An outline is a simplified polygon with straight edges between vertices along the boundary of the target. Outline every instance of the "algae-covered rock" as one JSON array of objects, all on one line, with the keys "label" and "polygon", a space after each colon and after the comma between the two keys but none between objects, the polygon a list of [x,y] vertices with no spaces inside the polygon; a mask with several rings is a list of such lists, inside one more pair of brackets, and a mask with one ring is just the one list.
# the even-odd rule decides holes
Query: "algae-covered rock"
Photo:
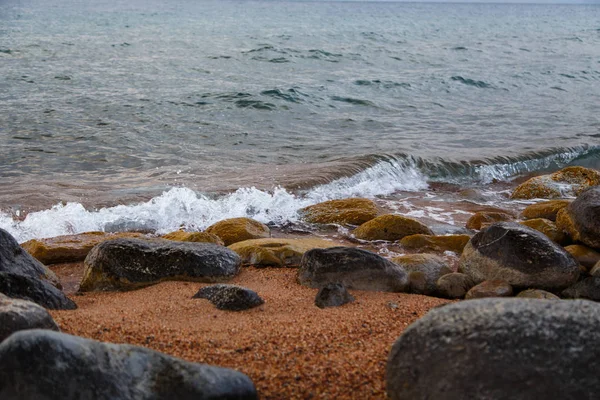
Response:
[{"label": "algae-covered rock", "polygon": [[564,246],[565,244],[569,243],[570,239],[563,231],[558,229],[555,223],[550,220],[542,218],[536,218],[520,222],[523,225],[527,226],[540,232],[544,234],[554,242]]},{"label": "algae-covered rock", "polygon": [[205,232],[188,232],[180,230],[166,234],[160,237],[163,239],[175,241],[188,242],[196,242],[213,243],[219,245],[224,245],[223,240],[219,237],[217,235]]},{"label": "algae-covered rock", "polygon": [[588,246],[596,249],[600,249],[600,187],[594,187],[584,192],[580,195],[568,206],[558,212],[556,224],[558,228],[566,232],[575,241],[580,242]]},{"label": "algae-covered rock", "polygon": [[600,173],[595,170],[577,166],[572,166],[548,175],[537,176],[532,178],[518,186],[512,193],[511,198],[516,199],[532,199],[536,198],[551,199],[573,196],[577,196],[586,189],[600,184]]},{"label": "algae-covered rock", "polygon": [[471,288],[465,295],[465,299],[472,299],[492,297],[509,297],[513,295],[513,290],[511,285],[504,281],[500,280],[488,280],[481,283]]},{"label": "algae-covered rock", "polygon": [[228,247],[239,255],[243,264],[258,266],[256,267],[267,266],[281,267],[290,266],[299,266],[302,257],[306,251],[316,248],[328,248],[340,245],[330,241],[317,238],[303,238],[297,239],[275,238],[266,238],[262,239],[255,239],[234,243]]},{"label": "algae-covered rock", "polygon": [[[393,258],[391,261],[399,265],[409,273],[410,281],[410,286],[411,292],[421,294],[432,294],[436,292],[436,281],[442,276],[453,272],[442,257],[432,254],[412,254]],[[415,275],[416,272],[420,275]]]},{"label": "algae-covered rock", "polygon": [[510,221],[514,219],[512,215],[504,212],[488,211],[479,211],[469,218],[466,224],[466,228],[471,229],[479,230],[490,225],[495,222]]},{"label": "algae-covered rock", "polygon": [[378,213],[376,205],[372,200],[361,198],[349,198],[340,200],[331,200],[306,207],[300,210],[305,220],[311,223],[351,225],[360,225],[376,217]]},{"label": "algae-covered rock", "polygon": [[233,218],[220,221],[212,225],[206,229],[206,232],[217,236],[222,239],[225,245],[228,246],[234,243],[246,240],[270,237],[270,230],[268,226],[250,218],[242,217],[238,218]]},{"label": "algae-covered rock", "polygon": [[356,238],[364,240],[381,240],[394,241],[399,240],[406,236],[417,234],[433,235],[431,229],[417,220],[399,215],[391,214],[386,214],[373,219],[363,224],[352,232]]},{"label": "algae-covered rock", "polygon": [[474,280],[468,275],[458,272],[442,275],[436,283],[437,292],[440,296],[451,299],[464,298],[467,293],[475,284]]},{"label": "algae-covered rock", "polygon": [[451,251],[458,254],[461,254],[464,248],[470,239],[470,236],[464,234],[448,235],[434,235],[417,234],[403,237],[400,241],[400,245],[406,249],[412,250],[440,252]]},{"label": "algae-covered rock", "polygon": [[566,207],[570,204],[572,200],[551,200],[533,204],[528,206],[523,210],[522,215],[524,219],[531,219],[542,218],[550,220],[554,222],[556,221],[557,213],[562,209]]},{"label": "algae-covered rock", "polygon": [[542,299],[549,300],[560,300],[560,297],[557,296],[550,292],[538,289],[528,289],[523,291],[522,291],[515,297],[520,298]]}]

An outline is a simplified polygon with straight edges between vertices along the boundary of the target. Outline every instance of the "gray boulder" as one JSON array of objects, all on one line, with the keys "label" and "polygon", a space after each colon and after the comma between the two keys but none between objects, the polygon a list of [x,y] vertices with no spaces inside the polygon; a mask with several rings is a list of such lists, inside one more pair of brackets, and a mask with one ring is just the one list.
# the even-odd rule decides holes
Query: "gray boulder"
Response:
[{"label": "gray boulder", "polygon": [[361,249],[349,247],[334,247],[325,249],[313,249],[306,252],[302,259],[298,274],[298,282],[309,287],[321,288],[330,283],[340,283],[351,289],[376,291],[399,292],[407,291],[409,284],[408,274],[402,267],[374,253]]},{"label": "gray boulder", "polygon": [[233,370],[188,362],[138,346],[109,344],[46,330],[18,331],[0,344],[0,398],[4,400],[59,400],[92,399],[98,400],[161,399],[258,399],[253,383],[246,375]]},{"label": "gray boulder", "polygon": [[0,293],[4,293],[10,297],[25,300],[31,301],[47,309],[70,310],[76,309],[77,305],[65,295],[62,291],[51,285],[48,281],[14,273],[4,272],[0,272]]},{"label": "gray boulder", "polygon": [[58,331],[58,327],[46,309],[32,302],[18,299],[12,299],[0,294],[0,343],[13,333],[21,330],[34,329],[48,329]]},{"label": "gray boulder", "polygon": [[576,283],[570,287],[562,291],[561,295],[563,298],[582,299],[587,299],[595,301],[600,301],[600,277],[591,276],[593,277],[588,277]]},{"label": "gray boulder", "polygon": [[355,299],[348,291],[344,285],[339,283],[330,283],[320,289],[317,294],[315,300],[315,305],[320,308],[333,307],[337,307],[354,301]]},{"label": "gray boulder", "polygon": [[490,299],[459,302],[434,309],[406,329],[393,346],[387,362],[386,380],[387,394],[390,399],[435,399],[439,400],[486,399],[528,400],[533,399],[597,399],[600,377],[596,372],[600,364],[600,350],[597,345],[600,338],[600,305],[587,301],[552,301],[532,299]]},{"label": "gray boulder", "polygon": [[552,291],[565,288],[576,282],[580,272],[577,261],[566,251],[543,234],[531,228],[517,223],[503,222],[493,224],[473,236],[463,251],[459,264],[459,271],[468,275],[477,283],[487,280],[503,280],[516,288],[538,288]]},{"label": "gray boulder", "polygon": [[127,239],[116,239],[103,242],[92,249],[86,258],[84,275],[79,291],[110,290],[128,290],[150,285],[167,280],[186,280],[202,282],[216,282],[230,279],[239,272],[241,263],[238,255],[230,249],[212,243],[190,242],[177,242],[161,239],[153,240]]},{"label": "gray boulder", "polygon": [[264,300],[255,292],[249,289],[235,285],[223,284],[219,284],[215,285],[209,286],[200,289],[193,297],[206,299],[215,305],[217,309],[232,311],[241,311],[253,308],[264,304]]}]

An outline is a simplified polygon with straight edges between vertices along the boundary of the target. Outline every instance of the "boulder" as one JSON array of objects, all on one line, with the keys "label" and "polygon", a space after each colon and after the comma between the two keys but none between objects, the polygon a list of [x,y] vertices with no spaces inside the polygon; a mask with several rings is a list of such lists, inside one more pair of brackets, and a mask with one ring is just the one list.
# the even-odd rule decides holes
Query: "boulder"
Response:
[{"label": "boulder", "polygon": [[206,232],[186,232],[180,230],[163,235],[161,238],[168,240],[186,242],[199,242],[212,243],[223,246],[224,244],[223,240],[217,235]]},{"label": "boulder", "polygon": [[507,221],[511,221],[515,218],[509,214],[504,212],[488,211],[479,211],[470,217],[466,224],[466,228],[471,229],[479,230],[490,225],[491,224],[496,222]]},{"label": "boulder", "polygon": [[487,280],[473,287],[469,290],[465,296],[465,299],[474,299],[492,297],[511,297],[513,294],[513,290],[511,285],[504,281],[500,280]]},{"label": "boulder", "polygon": [[567,244],[570,240],[568,236],[564,234],[564,232],[556,227],[556,224],[550,220],[541,218],[537,218],[519,222],[523,225],[527,226],[540,232],[544,234],[554,242],[558,244],[563,246]]},{"label": "boulder", "polygon": [[69,310],[76,309],[77,305],[71,300],[60,290],[45,280],[8,272],[0,272],[0,292],[12,298],[31,301],[43,307],[48,309]]},{"label": "boulder", "polygon": [[141,233],[128,232],[120,233],[92,232],[88,232],[80,234],[61,236],[44,239],[32,239],[22,244],[22,247],[30,254],[43,264],[51,264],[75,262],[83,261],[92,248],[102,242],[107,240],[127,237],[132,238],[143,237]]},{"label": "boulder", "polygon": [[600,278],[595,276],[591,276],[584,279],[576,283],[570,287],[561,292],[561,297],[565,298],[578,299],[587,299],[595,301],[600,301]]},{"label": "boulder", "polygon": [[320,308],[333,307],[337,307],[355,301],[354,297],[348,292],[346,287],[342,284],[338,283],[331,283],[319,289],[315,299],[315,305]]},{"label": "boulder", "polygon": [[104,242],[93,248],[86,258],[84,265],[84,274],[80,287],[80,291],[109,290],[128,290],[146,286],[167,280],[185,280],[203,282],[215,282],[230,279],[239,272],[241,262],[239,256],[229,249],[212,243],[180,242],[158,239],[152,241],[135,239],[117,239]]},{"label": "boulder", "polygon": [[266,238],[262,239],[255,239],[234,243],[228,247],[239,255],[242,261],[242,264],[251,265],[258,267],[271,266],[277,267],[298,266],[304,253],[309,250],[316,248],[327,248],[336,246],[337,244],[327,240],[315,238],[289,239],[283,238]]},{"label": "boulder", "polygon": [[522,215],[524,219],[531,219],[542,218],[550,220],[556,222],[557,212],[569,205],[572,200],[551,200],[533,204],[528,206],[523,210]]},{"label": "boulder", "polygon": [[258,399],[257,393],[251,380],[245,375],[234,370],[189,362],[141,347],[123,344],[104,343],[56,332],[44,330],[18,331],[0,344],[0,397],[4,400],[29,400],[44,399],[51,400],[106,399],[118,400],[135,399],[143,400],[192,399]]},{"label": "boulder", "polygon": [[490,298],[460,302],[433,309],[406,329],[393,346],[387,362],[386,375],[387,396],[392,400],[405,399],[510,399],[515,400],[548,399],[575,400],[596,398],[600,381],[596,367],[600,354],[597,344],[600,339],[600,305],[587,301],[563,301],[553,302],[535,299]]},{"label": "boulder", "polygon": [[595,187],[586,191],[580,195],[568,206],[558,212],[556,224],[558,228],[568,233],[574,241],[580,242],[588,246],[596,249],[600,249],[600,187]]},{"label": "boulder", "polygon": [[433,233],[428,227],[417,220],[399,215],[391,214],[386,214],[373,219],[361,225],[351,233],[357,238],[364,240],[381,240],[394,241],[399,240],[406,236],[417,234],[433,235]]},{"label": "boulder", "polygon": [[427,251],[440,252],[450,251],[459,254],[461,254],[468,241],[470,240],[470,236],[465,234],[447,235],[436,235],[414,234],[416,235],[405,236],[400,240],[400,244],[403,248],[411,250],[417,250],[423,252]]},{"label": "boulder", "polygon": [[307,222],[325,224],[356,225],[360,225],[376,217],[378,213],[377,205],[371,200],[363,198],[350,198],[339,200],[331,200],[306,207],[300,210],[300,213]]},{"label": "boulder", "polygon": [[467,274],[477,283],[487,280],[503,280],[516,288],[538,288],[552,291],[566,288],[576,282],[580,273],[577,261],[565,250],[540,232],[517,223],[509,222],[499,222],[492,225],[473,236],[465,248],[459,262],[459,271]]},{"label": "boulder", "polygon": [[298,274],[298,282],[309,287],[320,288],[330,283],[342,283],[349,289],[376,291],[401,292],[408,290],[409,286],[408,274],[402,267],[374,253],[361,249],[349,247],[335,247],[326,249],[314,249],[307,252],[303,256]]},{"label": "boulder", "polygon": [[223,220],[212,225],[206,229],[206,232],[217,236],[222,239],[225,245],[228,246],[234,243],[246,240],[270,237],[270,230],[268,226],[250,218],[242,217]]},{"label": "boulder", "polygon": [[455,299],[464,298],[467,293],[475,284],[475,283],[471,277],[465,274],[456,272],[444,275],[437,280],[436,285],[436,291],[440,296],[451,299]]},{"label": "boulder", "polygon": [[432,254],[412,254],[393,258],[391,261],[397,264],[409,273],[410,285],[410,291],[413,293],[429,295],[435,293],[437,289],[436,282],[442,276],[453,272],[442,257]]},{"label": "boulder", "polygon": [[528,289],[519,293],[516,297],[519,298],[544,299],[549,300],[560,300],[560,297],[557,296],[547,291],[536,289]]},{"label": "boulder", "polygon": [[551,199],[569,197],[578,195],[586,189],[600,184],[600,173],[595,170],[577,166],[572,166],[548,175],[537,176],[530,179],[518,186],[512,193],[511,198],[516,199],[532,199],[536,198]]},{"label": "boulder", "polygon": [[582,245],[571,245],[565,247],[565,250],[571,254],[585,269],[586,271],[590,271],[599,260],[600,262],[600,253],[586,246]]},{"label": "boulder", "polygon": [[16,240],[6,231],[0,228],[0,272],[4,272],[13,273],[46,280],[55,286],[61,287],[58,277],[51,270],[34,258],[20,246]]},{"label": "boulder", "polygon": [[200,298],[209,300],[212,303],[220,310],[235,311],[241,311],[253,308],[264,304],[264,300],[255,292],[249,289],[235,285],[225,284],[219,284],[201,288],[192,298]]},{"label": "boulder", "polygon": [[60,330],[46,309],[30,301],[16,299],[0,296],[0,343],[13,333],[18,331],[32,329],[48,329],[58,331]]}]

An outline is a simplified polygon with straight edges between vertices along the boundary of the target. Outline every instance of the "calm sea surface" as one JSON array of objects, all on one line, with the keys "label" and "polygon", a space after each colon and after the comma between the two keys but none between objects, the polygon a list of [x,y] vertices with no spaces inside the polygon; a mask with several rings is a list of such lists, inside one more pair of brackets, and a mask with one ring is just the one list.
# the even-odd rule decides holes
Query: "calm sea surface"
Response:
[{"label": "calm sea surface", "polygon": [[[100,215],[116,208],[89,211],[91,207],[123,205],[123,214],[137,221],[149,221],[147,214],[165,211],[139,211],[133,203],[151,198],[165,207],[180,207],[213,216],[248,215],[270,222],[283,222],[302,205],[326,199],[353,196],[389,196],[399,191],[425,191],[434,181],[481,187],[525,174],[572,164],[600,167],[600,5],[425,4],[382,2],[336,2],[137,0],[128,1],[0,0],[0,226],[26,238],[87,229],[104,229],[118,217]],[[40,226],[16,221],[23,210],[42,210],[60,202],[72,202],[70,214],[51,217],[63,228],[46,234]],[[273,207],[288,210],[274,218]],[[201,227],[213,220],[207,217],[195,225]]]}]

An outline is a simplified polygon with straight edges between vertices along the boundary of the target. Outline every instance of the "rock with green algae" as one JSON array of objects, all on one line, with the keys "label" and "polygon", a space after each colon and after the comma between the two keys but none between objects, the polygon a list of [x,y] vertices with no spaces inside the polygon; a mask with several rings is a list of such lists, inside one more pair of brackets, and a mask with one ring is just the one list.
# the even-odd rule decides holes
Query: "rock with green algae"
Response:
[{"label": "rock with green algae", "polygon": [[349,199],[331,200],[306,207],[300,210],[301,214],[306,221],[312,223],[350,225],[360,225],[376,217],[378,213],[377,205],[371,200],[363,198],[347,198]]},{"label": "rock with green algae", "polygon": [[419,234],[434,235],[430,228],[415,219],[394,214],[386,214],[373,219],[359,226],[351,233],[358,239],[371,241],[376,240],[396,241],[410,235]]}]

